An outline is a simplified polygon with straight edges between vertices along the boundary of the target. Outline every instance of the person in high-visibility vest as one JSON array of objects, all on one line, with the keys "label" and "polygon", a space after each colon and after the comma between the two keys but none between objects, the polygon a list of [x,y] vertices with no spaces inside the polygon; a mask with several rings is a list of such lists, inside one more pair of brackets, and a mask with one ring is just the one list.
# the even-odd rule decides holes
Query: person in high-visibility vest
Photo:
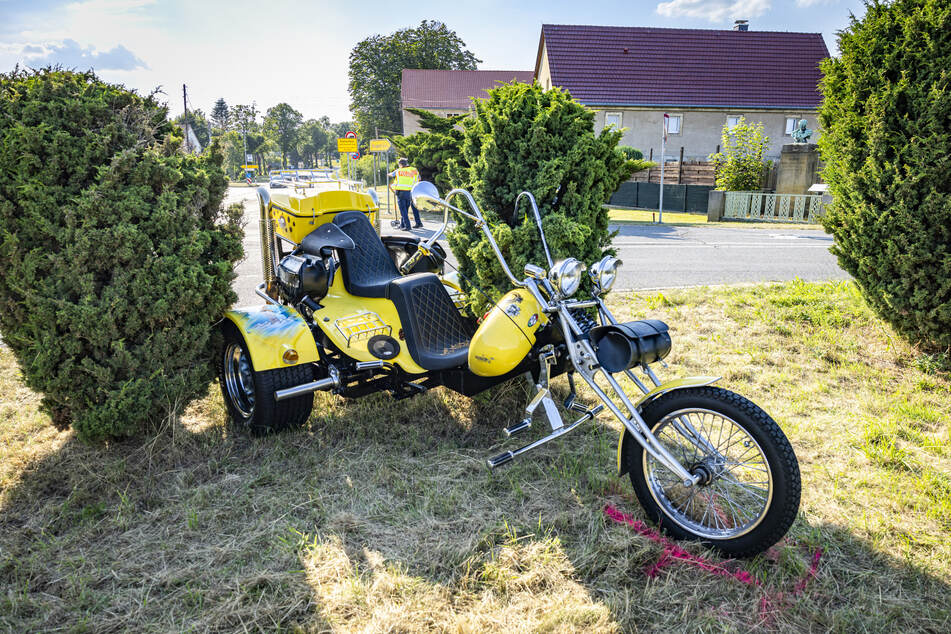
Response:
[{"label": "person in high-visibility vest", "polygon": [[395,179],[389,186],[395,192],[401,216],[399,229],[410,231],[409,210],[412,206],[415,220],[414,228],[421,228],[422,225],[418,209],[412,203],[410,192],[412,188],[419,180],[419,174],[416,168],[410,166],[407,158],[400,158],[398,162],[398,168],[389,174],[389,177]]}]

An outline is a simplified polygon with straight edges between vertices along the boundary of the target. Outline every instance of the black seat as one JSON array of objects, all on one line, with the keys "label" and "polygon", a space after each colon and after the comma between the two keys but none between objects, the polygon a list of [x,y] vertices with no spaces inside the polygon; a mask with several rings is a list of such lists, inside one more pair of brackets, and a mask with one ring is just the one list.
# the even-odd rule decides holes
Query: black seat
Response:
[{"label": "black seat", "polygon": [[394,304],[399,314],[407,347],[413,359],[425,370],[442,370],[460,366],[467,362],[469,342],[473,332],[460,314],[438,277],[432,273],[416,273],[392,280],[387,287],[388,297]]},{"label": "black seat", "polygon": [[393,280],[400,277],[400,274],[372,225],[365,214],[359,211],[345,211],[337,214],[333,221],[354,243],[354,249],[342,249],[338,251],[342,264],[342,272],[345,289],[353,295],[367,297],[382,298],[386,296],[387,285]]}]

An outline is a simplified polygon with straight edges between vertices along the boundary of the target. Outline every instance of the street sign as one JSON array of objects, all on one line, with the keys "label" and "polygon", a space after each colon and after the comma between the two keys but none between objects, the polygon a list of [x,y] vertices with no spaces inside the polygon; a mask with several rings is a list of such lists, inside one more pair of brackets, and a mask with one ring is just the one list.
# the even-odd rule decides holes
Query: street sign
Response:
[{"label": "street sign", "polygon": [[349,157],[354,160],[358,160],[360,157],[360,153],[358,152],[353,152],[349,154]]},{"label": "street sign", "polygon": [[241,168],[244,169],[257,169],[258,167],[257,165],[253,164],[250,164],[246,165],[242,165]]},{"label": "street sign", "polygon": [[249,153],[247,154],[246,155],[246,161],[250,163],[252,160],[253,162],[253,155]]},{"label": "street sign", "polygon": [[353,131],[349,131],[345,133],[345,137],[348,138],[357,138],[357,136],[355,132]]},{"label": "street sign", "polygon": [[392,144],[389,139],[372,139],[369,143],[369,152],[388,152],[392,148]]},{"label": "street sign", "polygon": [[356,138],[350,137],[343,138],[338,138],[337,143],[338,152],[343,153],[352,153],[358,151],[358,142]]}]

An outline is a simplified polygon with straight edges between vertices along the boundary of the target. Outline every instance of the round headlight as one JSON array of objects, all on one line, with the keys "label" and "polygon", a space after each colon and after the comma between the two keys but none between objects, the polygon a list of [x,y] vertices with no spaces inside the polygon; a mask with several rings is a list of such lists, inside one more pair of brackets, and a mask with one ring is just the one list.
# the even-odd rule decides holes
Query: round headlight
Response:
[{"label": "round headlight", "polygon": [[584,266],[581,262],[574,258],[568,258],[556,263],[549,274],[549,278],[555,288],[562,297],[569,297],[575,293],[579,288],[584,270]]},{"label": "round headlight", "polygon": [[601,292],[606,292],[611,289],[617,278],[617,272],[619,267],[622,262],[615,257],[608,255],[592,266],[589,271],[589,275],[596,287]]}]

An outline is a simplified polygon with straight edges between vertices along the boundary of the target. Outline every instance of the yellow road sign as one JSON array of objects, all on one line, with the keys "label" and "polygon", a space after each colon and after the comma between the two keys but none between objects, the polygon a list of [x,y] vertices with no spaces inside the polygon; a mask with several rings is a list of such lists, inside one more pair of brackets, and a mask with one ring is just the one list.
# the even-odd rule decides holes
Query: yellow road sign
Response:
[{"label": "yellow road sign", "polygon": [[259,167],[256,165],[242,165],[241,168],[244,169],[256,169]]},{"label": "yellow road sign", "polygon": [[387,152],[392,148],[392,144],[389,139],[372,139],[369,143],[369,152]]},{"label": "yellow road sign", "polygon": [[358,140],[355,138],[338,138],[337,143],[338,152],[343,153],[352,153],[358,151]]}]

